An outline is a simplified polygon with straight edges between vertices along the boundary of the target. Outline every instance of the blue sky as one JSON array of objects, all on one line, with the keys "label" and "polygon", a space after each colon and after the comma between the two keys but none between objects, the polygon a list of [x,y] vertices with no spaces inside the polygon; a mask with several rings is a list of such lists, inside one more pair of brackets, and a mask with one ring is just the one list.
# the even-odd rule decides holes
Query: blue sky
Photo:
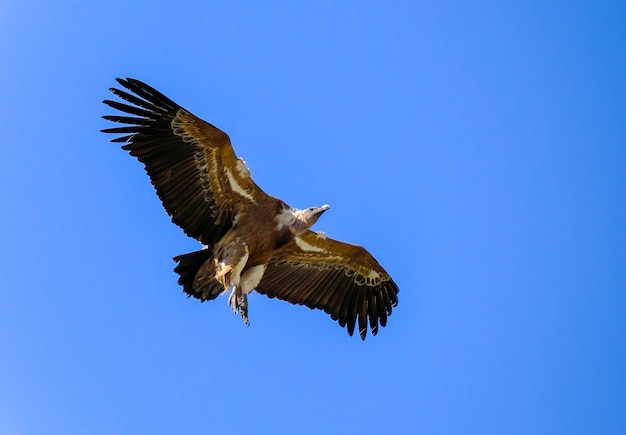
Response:
[{"label": "blue sky", "polygon": [[[3,2],[0,7],[2,166],[0,188],[2,193],[0,327],[0,432],[9,434],[334,433],[626,434],[626,79],[626,4],[622,2],[461,2],[452,0],[439,2],[118,2]],[[119,75],[144,80],[199,116],[227,131],[261,188],[295,206],[332,205],[315,227],[331,237],[367,246],[400,285],[399,303],[386,328],[364,342],[348,334],[324,314],[253,294],[248,328],[226,308],[226,297],[203,305],[182,295],[170,258],[199,247],[169,221],[140,165],[98,130],[108,126],[99,116],[112,112],[101,103]]]}]

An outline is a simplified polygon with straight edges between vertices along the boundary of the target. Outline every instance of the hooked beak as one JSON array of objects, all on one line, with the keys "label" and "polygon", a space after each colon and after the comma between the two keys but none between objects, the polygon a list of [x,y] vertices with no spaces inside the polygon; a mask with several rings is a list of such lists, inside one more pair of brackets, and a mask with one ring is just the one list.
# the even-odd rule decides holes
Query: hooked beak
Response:
[{"label": "hooked beak", "polygon": [[322,215],[321,214],[330,208],[330,206],[326,204],[322,206],[317,209],[316,214]]}]

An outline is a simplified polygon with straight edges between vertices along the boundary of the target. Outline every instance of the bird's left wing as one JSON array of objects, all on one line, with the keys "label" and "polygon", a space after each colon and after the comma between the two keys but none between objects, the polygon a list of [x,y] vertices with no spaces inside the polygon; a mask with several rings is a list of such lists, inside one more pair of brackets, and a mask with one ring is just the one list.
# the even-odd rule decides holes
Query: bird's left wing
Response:
[{"label": "bird's left wing", "polygon": [[362,339],[366,337],[368,320],[373,336],[378,332],[378,325],[385,326],[392,309],[397,303],[399,289],[390,276],[366,249],[362,247],[341,242],[328,238],[324,235],[309,230],[278,250],[270,260],[264,275],[256,290],[271,298],[276,297],[291,303],[324,310],[352,335],[358,318],[359,333]]}]

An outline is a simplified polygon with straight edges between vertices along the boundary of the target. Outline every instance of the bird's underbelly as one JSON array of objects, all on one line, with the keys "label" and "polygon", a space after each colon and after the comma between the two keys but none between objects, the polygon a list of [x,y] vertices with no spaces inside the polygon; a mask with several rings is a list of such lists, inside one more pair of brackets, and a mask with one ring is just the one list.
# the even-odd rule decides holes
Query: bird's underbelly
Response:
[{"label": "bird's underbelly", "polygon": [[266,268],[266,264],[262,264],[260,265],[256,265],[246,269],[243,273],[240,278],[240,287],[243,293],[248,294],[257,287],[261,280],[264,274]]},{"label": "bird's underbelly", "polygon": [[240,287],[241,291],[247,294],[251,292],[260,283],[266,268],[270,252],[265,253],[262,244],[254,243],[258,241],[252,241],[251,245],[237,237],[236,239],[218,249],[214,258],[215,272],[215,279],[219,281],[227,291],[232,286]]}]

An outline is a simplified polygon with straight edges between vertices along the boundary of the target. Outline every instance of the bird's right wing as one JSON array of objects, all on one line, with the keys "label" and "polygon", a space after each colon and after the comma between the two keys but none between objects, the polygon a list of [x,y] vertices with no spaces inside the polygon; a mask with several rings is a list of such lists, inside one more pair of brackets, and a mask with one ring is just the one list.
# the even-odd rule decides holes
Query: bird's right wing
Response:
[{"label": "bird's right wing", "polygon": [[208,245],[217,241],[231,228],[234,217],[251,202],[263,201],[268,197],[253,181],[243,161],[236,157],[227,134],[189,112],[153,88],[138,80],[128,78],[116,80],[131,93],[111,87],[110,91],[130,104],[105,99],[104,104],[133,116],[107,115],[104,119],[128,125],[101,130],[107,133],[124,134],[111,141],[127,143],[122,147],[142,162],[168,214],[172,217],[172,221],[183,229],[186,234]]}]

